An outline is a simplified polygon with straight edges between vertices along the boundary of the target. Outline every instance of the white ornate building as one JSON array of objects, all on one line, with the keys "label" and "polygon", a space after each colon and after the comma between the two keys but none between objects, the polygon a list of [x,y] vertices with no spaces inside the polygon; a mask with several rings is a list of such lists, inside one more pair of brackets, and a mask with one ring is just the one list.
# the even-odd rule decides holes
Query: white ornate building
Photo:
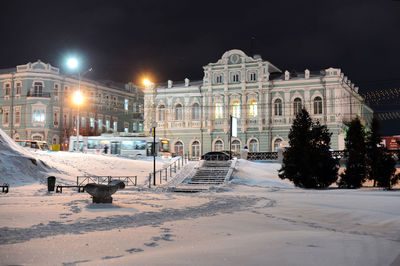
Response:
[{"label": "white ornate building", "polygon": [[312,72],[306,69],[303,73],[295,73],[281,70],[259,56],[250,57],[240,50],[229,50],[216,62],[204,66],[204,77],[202,81],[190,82],[187,78],[183,84],[174,84],[170,80],[166,86],[153,86],[145,89],[145,106],[144,115],[145,131],[149,130],[153,121],[157,122],[157,137],[165,137],[171,140],[171,148],[174,153],[185,154],[195,158],[206,152],[218,150],[229,150],[230,115],[238,118],[238,136],[232,139],[232,149],[238,151],[246,145],[252,151],[273,151],[284,142],[288,140],[289,131],[296,114],[303,106],[308,110],[313,119],[318,119],[321,123],[326,124],[332,134],[332,149],[344,149],[345,122],[357,116],[368,124],[373,114],[372,109],[365,105],[362,98],[358,93],[358,88],[343,74],[339,68],[329,68],[316,72]]}]

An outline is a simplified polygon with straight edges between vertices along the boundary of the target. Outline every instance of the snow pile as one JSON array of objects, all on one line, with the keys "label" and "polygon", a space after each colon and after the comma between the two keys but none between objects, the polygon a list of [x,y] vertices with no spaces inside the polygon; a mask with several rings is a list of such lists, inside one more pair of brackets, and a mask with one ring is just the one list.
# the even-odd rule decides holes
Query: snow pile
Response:
[{"label": "snow pile", "polygon": [[239,159],[236,166],[236,170],[233,175],[233,179],[232,182],[237,183],[241,183],[252,186],[273,187],[295,187],[290,181],[280,179],[278,176],[278,171],[281,167],[281,164],[277,163],[260,163]]},{"label": "snow pile", "polygon": [[0,129],[0,184],[7,183],[13,186],[19,186],[31,184],[39,181],[43,181],[46,176],[47,168],[45,164],[42,161],[38,160],[34,153],[20,146],[13,141],[4,131]]}]

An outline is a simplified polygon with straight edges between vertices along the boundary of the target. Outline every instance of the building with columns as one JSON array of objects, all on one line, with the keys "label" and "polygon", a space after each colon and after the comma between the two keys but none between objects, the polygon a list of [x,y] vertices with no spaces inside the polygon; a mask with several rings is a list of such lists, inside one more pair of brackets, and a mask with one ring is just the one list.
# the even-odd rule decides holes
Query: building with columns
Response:
[{"label": "building with columns", "polygon": [[62,149],[68,149],[69,135],[76,135],[77,106],[73,105],[72,100],[73,92],[77,90],[80,82],[80,87],[85,99],[84,103],[80,108],[80,135],[97,135],[104,132],[143,132],[143,95],[142,88],[136,86],[131,83],[125,84],[118,84],[111,82],[100,82],[84,78],[79,79],[75,76],[61,74],[59,69],[38,60],[37,62],[20,65],[14,68],[0,70],[0,127],[14,139],[44,140],[51,144],[60,145]]},{"label": "building with columns", "polygon": [[232,149],[237,152],[246,145],[252,151],[274,151],[288,141],[288,135],[294,118],[301,108],[305,107],[309,112],[312,118],[326,124],[333,135],[331,145],[333,149],[340,150],[344,148],[345,122],[357,116],[368,125],[373,113],[372,109],[364,104],[363,98],[358,94],[358,88],[343,74],[339,68],[329,68],[316,72],[305,69],[302,73],[285,71],[281,70],[269,62],[264,60],[258,55],[251,57],[239,50],[231,50],[224,53],[221,59],[214,63],[210,63],[204,67],[204,77],[202,81],[191,82],[186,78],[184,83],[175,84],[170,80],[166,86],[150,86],[145,88],[144,99],[144,115],[145,131],[150,129],[153,121],[157,121],[156,136],[170,139],[172,153],[189,155],[189,157],[196,158],[208,151],[229,150],[230,116],[238,118],[238,136],[231,139]]}]

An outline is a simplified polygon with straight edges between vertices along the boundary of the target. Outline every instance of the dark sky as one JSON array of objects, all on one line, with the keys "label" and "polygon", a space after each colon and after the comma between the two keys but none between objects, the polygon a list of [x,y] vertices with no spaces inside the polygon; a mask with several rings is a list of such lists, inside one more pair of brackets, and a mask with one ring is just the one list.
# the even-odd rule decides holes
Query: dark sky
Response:
[{"label": "dark sky", "polygon": [[[85,68],[93,67],[94,71],[87,77],[125,82],[132,81],[137,83],[143,75],[150,75],[156,83],[168,80],[182,80],[187,77],[192,80],[203,79],[202,66],[218,60],[226,50],[237,48],[248,54],[258,54],[282,70],[318,70],[330,67],[338,67],[360,88],[360,92],[400,88],[400,0],[294,1],[195,1],[154,0],[60,1],[14,1],[2,2],[0,21],[1,44],[0,55],[0,68],[12,67],[39,59],[63,69],[68,55],[77,55],[83,60]],[[376,111],[400,111],[399,97],[372,106]],[[400,119],[388,119],[383,122],[384,134],[400,134]]]}]

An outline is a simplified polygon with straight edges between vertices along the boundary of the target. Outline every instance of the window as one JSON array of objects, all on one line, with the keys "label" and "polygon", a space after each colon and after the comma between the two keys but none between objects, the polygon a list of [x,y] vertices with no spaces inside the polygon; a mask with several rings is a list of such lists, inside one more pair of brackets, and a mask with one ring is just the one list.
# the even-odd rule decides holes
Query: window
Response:
[{"label": "window", "polygon": [[294,101],[293,105],[294,115],[297,115],[299,112],[300,114],[300,112],[302,108],[302,102],[300,98],[296,98]]},{"label": "window", "polygon": [[20,124],[21,113],[19,109],[17,111],[16,109],[15,116],[15,123],[16,125]]},{"label": "window", "polygon": [[223,117],[223,104],[221,103],[215,103],[215,119],[222,119]]},{"label": "window", "polygon": [[58,126],[59,115],[58,112],[54,112],[53,115],[54,116],[53,119],[53,124],[56,126]]},{"label": "window", "polygon": [[240,145],[241,147],[240,142],[239,140],[233,140],[231,146],[232,146],[232,150],[237,153],[240,153]]},{"label": "window", "polygon": [[102,119],[98,119],[98,130],[101,131],[102,131]]},{"label": "window", "polygon": [[256,139],[252,139],[249,144],[249,151],[252,152],[258,152],[259,144],[258,146],[258,141]]},{"label": "window", "polygon": [[94,129],[95,127],[95,119],[92,117],[90,117],[90,127]]},{"label": "window", "polygon": [[136,132],[137,130],[137,123],[135,122],[133,122],[132,126],[133,132]]},{"label": "window", "polygon": [[69,89],[68,86],[65,86],[64,89],[64,93],[65,97],[67,97],[69,93]]},{"label": "window", "polygon": [[234,101],[232,104],[232,116],[238,118],[240,118],[240,105],[239,101]]},{"label": "window", "polygon": [[319,97],[315,97],[314,100],[314,114],[322,114],[322,98],[318,96]]},{"label": "window", "polygon": [[32,140],[41,141],[42,141],[42,136],[40,135],[34,135],[33,137],[32,135]]},{"label": "window", "polygon": [[118,132],[118,123],[119,122],[115,121],[113,123],[113,128],[114,132]]},{"label": "window", "polygon": [[183,143],[179,141],[177,141],[174,145],[174,153],[177,155],[181,155],[182,157],[183,153]]},{"label": "window", "polygon": [[239,75],[240,74],[236,73],[232,75],[232,80],[234,83],[238,83],[240,80],[239,79]]},{"label": "window", "polygon": [[135,114],[137,111],[137,107],[136,103],[133,103],[133,108],[132,110]]},{"label": "window", "polygon": [[274,102],[274,115],[277,116],[282,116],[282,100],[280,99],[276,99]]},{"label": "window", "polygon": [[157,120],[161,121],[165,121],[165,107],[166,106],[163,105],[159,106],[159,115],[158,113],[159,119]]},{"label": "window", "polygon": [[20,82],[16,83],[16,95],[20,95],[21,94],[21,90],[22,86]]},{"label": "window", "polygon": [[9,124],[9,110],[7,109],[3,109],[3,124]]},{"label": "window", "polygon": [[55,84],[54,87],[54,96],[57,97],[58,97],[59,89],[58,84]]},{"label": "window", "polygon": [[192,106],[192,120],[200,120],[200,107],[198,103],[194,103]]},{"label": "window", "polygon": [[65,113],[63,116],[63,123],[64,127],[67,127],[67,116]]},{"label": "window", "polygon": [[34,110],[33,113],[33,122],[45,122],[45,115],[44,110]]},{"label": "window", "polygon": [[280,145],[282,141],[283,140],[279,138],[275,140],[274,143],[274,151],[277,152],[280,147]]},{"label": "window", "polygon": [[143,123],[141,122],[139,122],[139,130],[138,128],[139,132],[141,132],[143,131]]},{"label": "window", "polygon": [[198,141],[194,141],[191,146],[192,152],[192,158],[199,158],[200,156],[200,143]]},{"label": "window", "polygon": [[114,96],[113,99],[113,106],[116,107],[117,107],[117,97]]},{"label": "window", "polygon": [[5,96],[10,96],[11,87],[10,84],[6,84],[5,87]]},{"label": "window", "polygon": [[215,147],[214,146],[215,151],[222,151],[224,147],[223,142],[221,140],[217,140],[214,145]]},{"label": "window", "polygon": [[127,133],[129,132],[129,123],[128,122],[124,122],[124,132]]},{"label": "window", "polygon": [[129,100],[127,99],[125,99],[124,104],[124,110],[127,111],[128,111],[129,107]]},{"label": "window", "polygon": [[33,96],[35,97],[42,96],[43,90],[43,84],[40,82],[36,82],[34,83],[34,87]]},{"label": "window", "polygon": [[253,82],[257,81],[257,76],[255,72],[251,72],[250,75],[250,81],[254,81]]},{"label": "window", "polygon": [[218,84],[222,84],[223,82],[223,75],[222,74],[218,74],[216,77],[216,83]]},{"label": "window", "polygon": [[109,131],[110,129],[110,121],[108,118],[106,121],[106,131]]},{"label": "window", "polygon": [[182,120],[182,106],[181,104],[177,104],[175,107],[175,120]]},{"label": "window", "polygon": [[256,100],[252,100],[251,102],[250,100],[249,109],[249,116],[250,118],[254,118],[257,117],[258,113],[258,105]]},{"label": "window", "polygon": [[81,119],[81,123],[80,127],[82,128],[86,127],[86,121],[84,116],[82,116]]}]

